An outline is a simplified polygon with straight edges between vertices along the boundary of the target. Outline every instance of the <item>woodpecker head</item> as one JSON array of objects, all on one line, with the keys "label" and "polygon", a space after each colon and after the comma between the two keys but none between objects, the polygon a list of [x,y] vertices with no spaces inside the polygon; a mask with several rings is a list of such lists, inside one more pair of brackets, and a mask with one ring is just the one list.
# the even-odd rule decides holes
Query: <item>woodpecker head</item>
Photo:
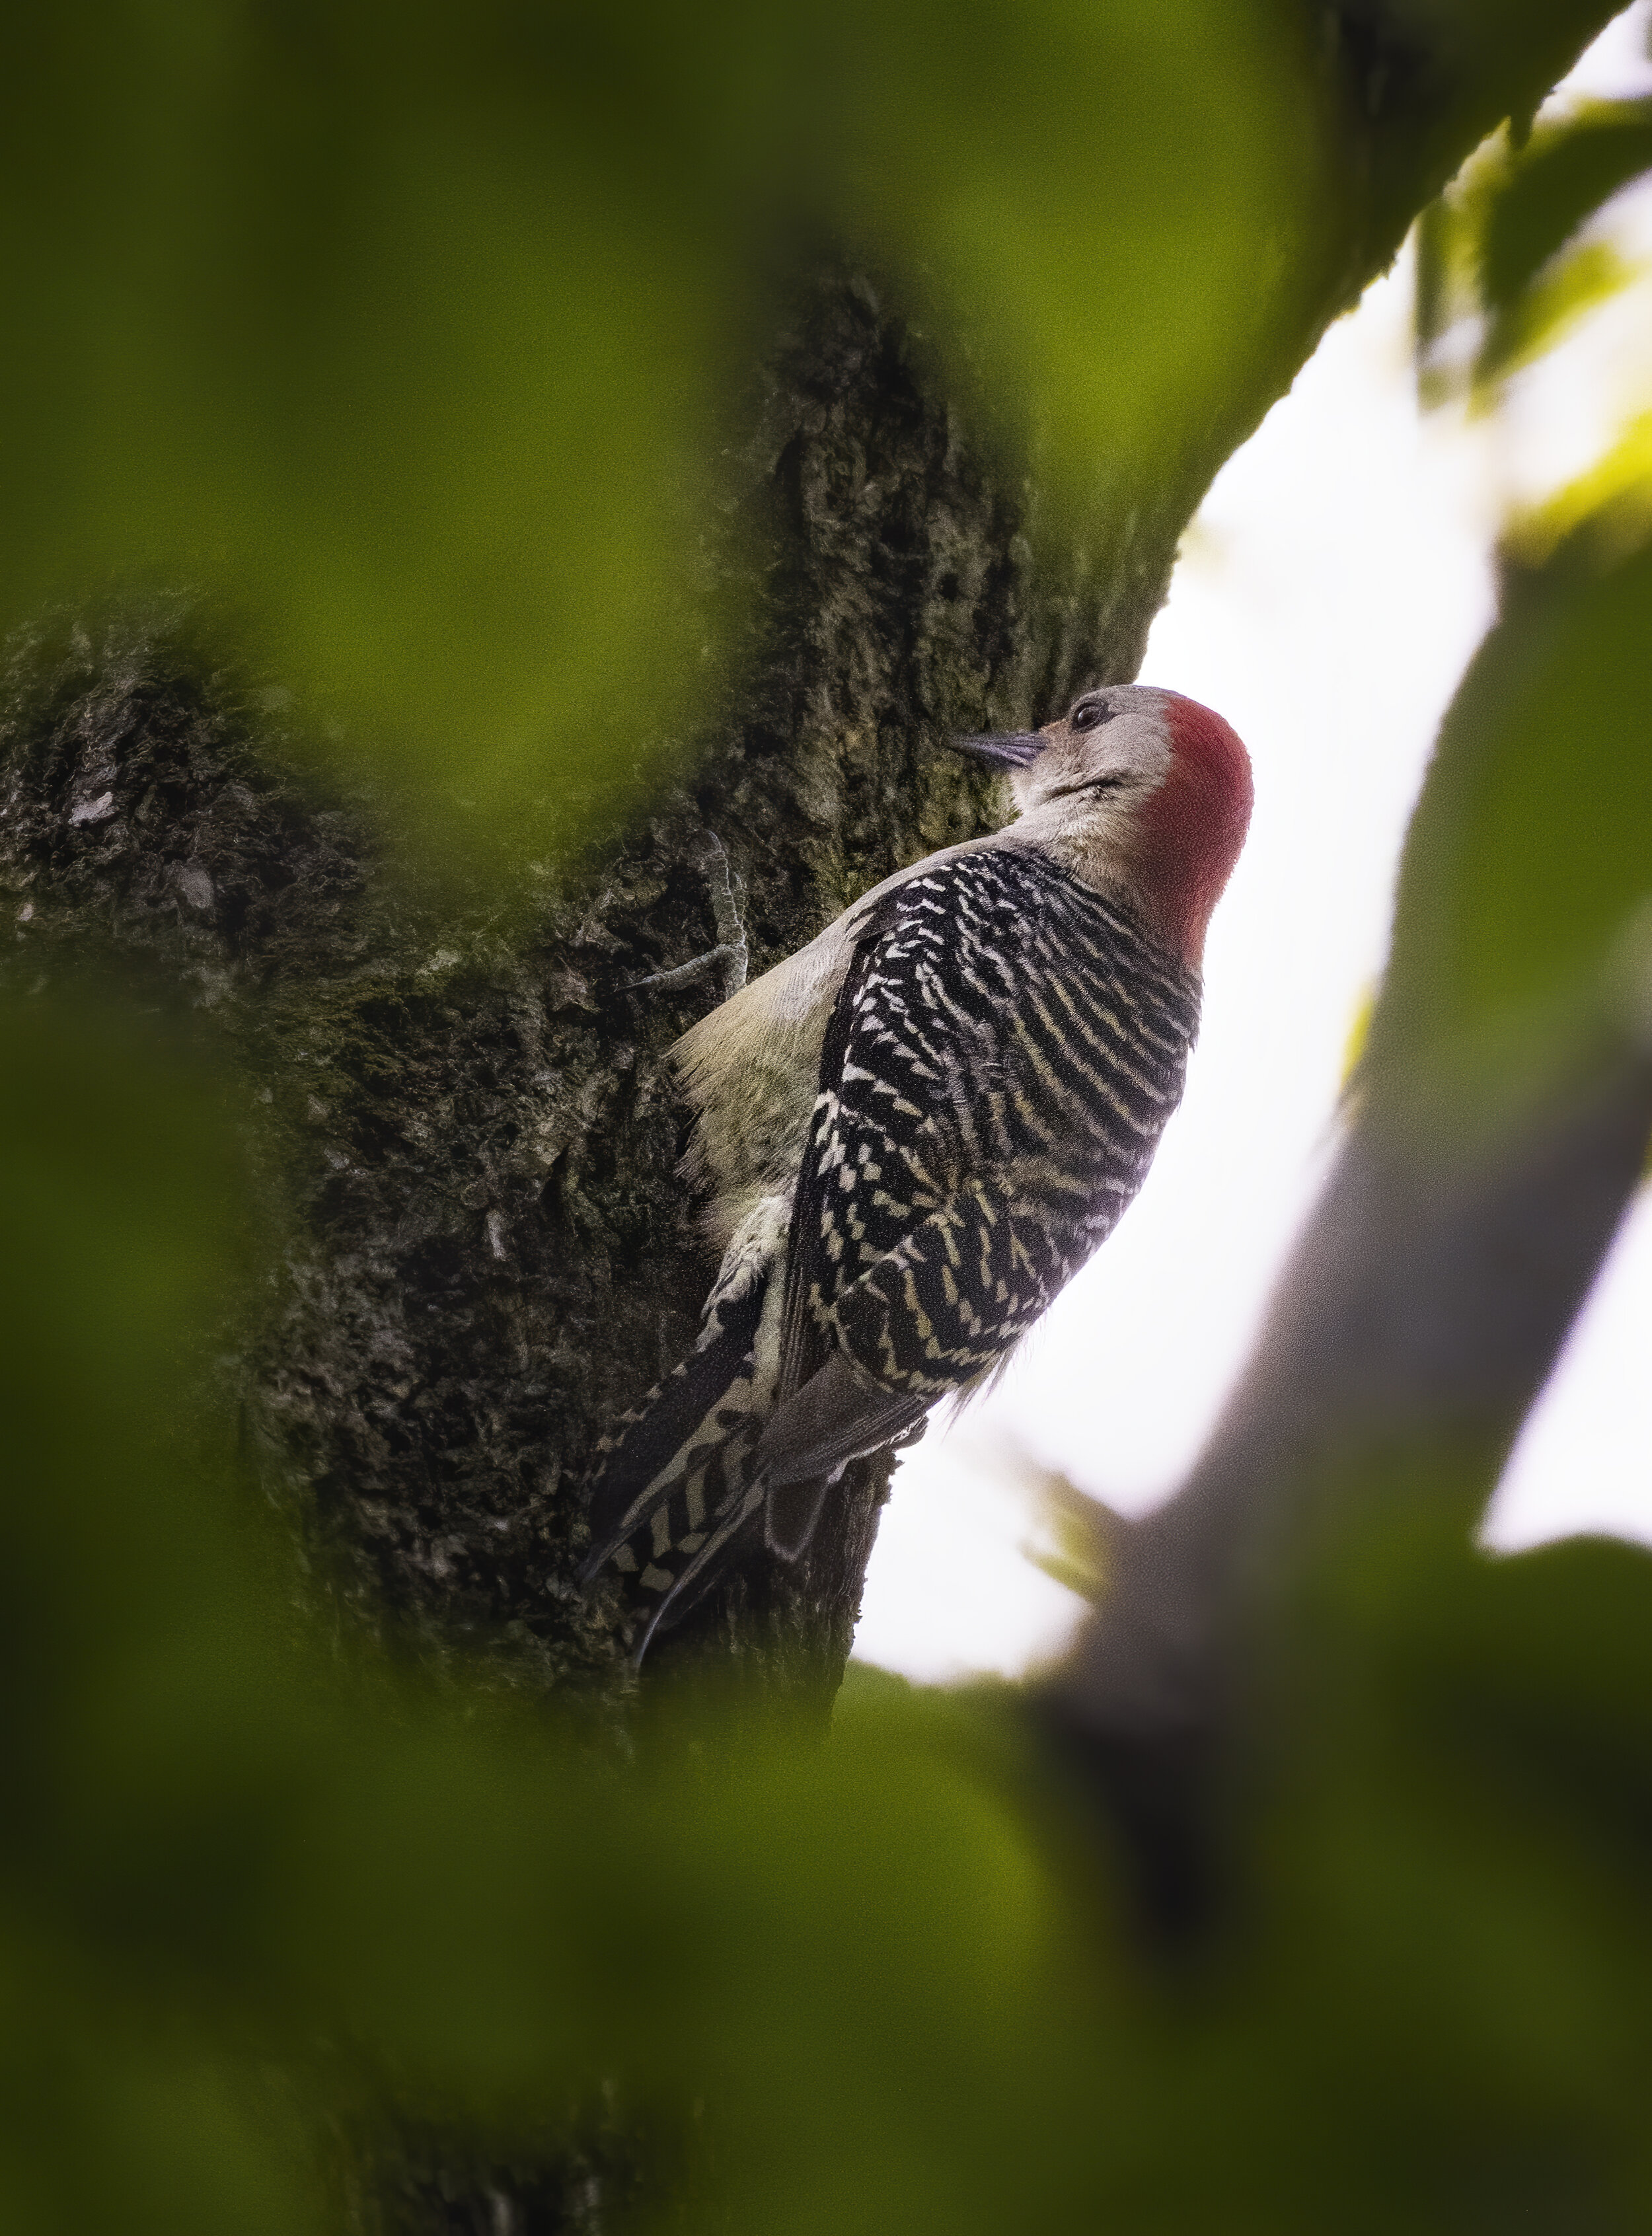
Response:
[{"label": "woodpecker head", "polygon": [[1129,902],[1190,969],[1199,968],[1208,921],[1243,846],[1254,792],[1249,759],[1242,742],[1221,717],[1192,700],[1155,687],[1114,685],[1083,693],[1063,716],[1037,731],[968,736],[952,740],[957,749],[1012,771],[1011,787],[1020,815],[1008,836],[1011,843],[1040,846],[1084,882]]}]

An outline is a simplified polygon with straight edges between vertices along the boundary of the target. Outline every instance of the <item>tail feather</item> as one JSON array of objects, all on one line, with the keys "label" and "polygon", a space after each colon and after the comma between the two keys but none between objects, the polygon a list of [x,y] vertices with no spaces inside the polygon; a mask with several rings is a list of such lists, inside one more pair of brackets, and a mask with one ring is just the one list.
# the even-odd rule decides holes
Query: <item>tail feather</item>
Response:
[{"label": "tail feather", "polygon": [[[776,1196],[761,1203],[729,1246],[697,1347],[599,1446],[587,1479],[593,1542],[578,1573],[585,1583],[611,1563],[645,1624],[633,1656],[640,1661],[656,1630],[671,1628],[713,1585],[739,1546],[760,1529],[773,1551],[796,1560],[810,1543],[827,1494],[849,1460],[913,1433],[932,1402],[927,1396],[885,1391],[868,1383],[840,1352],[824,1358],[824,1334],[812,1319],[800,1338],[794,1284],[786,1282],[787,1200]],[[806,1373],[802,1388],[792,1386],[794,1372]]]},{"label": "tail feather", "polygon": [[[588,1557],[583,1573],[589,1577],[609,1556],[625,1578],[632,1597],[648,1609],[645,1627],[632,1652],[640,1662],[656,1630],[671,1628],[704,1595],[761,1513],[766,1482],[756,1454],[762,1419],[747,1407],[721,1405],[626,1510],[629,1526]],[[749,1371],[740,1386],[749,1395]]]},{"label": "tail feather", "polygon": [[836,1478],[825,1476],[780,1485],[765,1486],[765,1539],[770,1549],[783,1558],[793,1561],[800,1557],[812,1541],[828,1490]]},{"label": "tail feather", "polygon": [[[727,1303],[699,1345],[599,1447],[588,1479],[593,1543],[577,1573],[587,1582],[612,1559],[625,1571],[647,1570],[680,1538],[703,1529],[708,1517],[701,1477],[717,1445],[750,1417],[754,1344],[766,1285],[755,1282],[747,1292]],[[683,1509],[680,1519],[668,1511],[675,1503]]]},{"label": "tail feather", "polygon": [[756,1424],[753,1423],[714,1448],[710,1470],[722,1486],[721,1499],[713,1512],[708,1530],[691,1530],[675,1540],[636,1580],[641,1591],[659,1595],[634,1651],[634,1660],[640,1661],[656,1631],[671,1629],[713,1587],[740,1544],[753,1534],[764,1505],[766,1488],[755,1458]]}]

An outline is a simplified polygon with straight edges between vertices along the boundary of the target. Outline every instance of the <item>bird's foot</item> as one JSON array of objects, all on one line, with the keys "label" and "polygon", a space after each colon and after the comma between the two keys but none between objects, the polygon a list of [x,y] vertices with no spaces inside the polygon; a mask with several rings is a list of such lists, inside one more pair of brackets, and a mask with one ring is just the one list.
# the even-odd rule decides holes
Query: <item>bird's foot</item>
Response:
[{"label": "bird's foot", "polygon": [[684,987],[721,972],[726,1000],[741,990],[747,979],[748,953],[744,925],[734,891],[727,857],[717,835],[708,829],[697,851],[697,862],[708,887],[719,944],[684,963],[627,982],[621,991]]}]

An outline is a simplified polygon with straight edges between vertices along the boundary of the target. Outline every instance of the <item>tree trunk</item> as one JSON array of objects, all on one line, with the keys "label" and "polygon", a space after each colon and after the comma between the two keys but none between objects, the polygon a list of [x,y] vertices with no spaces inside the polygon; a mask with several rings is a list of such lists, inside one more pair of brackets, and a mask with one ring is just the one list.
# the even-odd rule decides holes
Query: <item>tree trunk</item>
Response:
[{"label": "tree trunk", "polygon": [[[1303,221],[1303,279],[1290,319],[1149,491],[1112,483],[1083,545],[1042,532],[1037,483],[863,272],[824,263],[802,286],[750,397],[713,571],[758,579],[757,619],[721,701],[681,746],[681,782],[612,845],[532,867],[524,890],[424,888],[397,858],[393,806],[361,791],[327,797],[300,773],[301,709],[224,661],[186,601],[40,622],[13,646],[0,729],[0,879],[14,901],[13,982],[43,986],[94,947],[150,1002],[181,995],[244,1092],[284,1235],[264,1319],[240,1365],[249,1432],[273,1488],[301,1518],[315,1590],[344,1640],[382,1635],[431,1668],[482,1664],[496,1683],[541,1694],[572,1687],[619,1720],[635,1693],[612,1593],[571,1581],[587,1539],[580,1480],[596,1437],[690,1347],[715,1264],[678,1172],[686,1126],[665,1052],[720,994],[717,970],[636,990],[727,941],[732,900],[754,973],[770,967],[897,866],[991,826],[1002,806],[991,778],[938,749],[949,731],[1042,722],[1085,684],[1134,676],[1185,524],[1209,477],[1399,240],[1414,210],[1498,114],[1507,78],[1543,84],[1603,10],[1516,69],[1501,39],[1395,73],[1380,10],[1326,10],[1325,87],[1346,175]],[[847,1656],[889,1462],[855,1466],[795,1568],[758,1552],[648,1661],[647,1683],[674,1687],[694,1667],[826,1715]],[[540,2183],[392,2152],[373,2171],[387,2226],[490,2230],[596,2226],[632,2147],[615,2139]]]},{"label": "tree trunk", "polygon": [[[813,285],[767,370],[723,559],[765,570],[761,637],[730,701],[683,756],[686,780],[596,858],[537,865],[533,891],[432,897],[392,867],[379,802],[321,799],[297,772],[287,694],[219,666],[185,602],[40,625],[13,649],[5,735],[10,804],[0,858],[18,911],[11,970],[36,984],[88,935],[178,984],[252,1082],[289,1218],[279,1300],[245,1369],[250,1423],[273,1475],[306,1510],[318,1580],[348,1630],[385,1631],[434,1664],[479,1655],[504,1683],[628,1692],[612,1599],[570,1582],[584,1540],[580,1479],[595,1437],[691,1346],[715,1263],[679,1173],[685,1121],[664,1058],[671,1042],[722,995],[722,970],[628,991],[716,946],[724,891],[738,909],[754,973],[770,967],[897,866],[992,826],[993,781],[936,747],[952,729],[1041,719],[1084,681],[1132,674],[1174,555],[1170,533],[1132,569],[1071,563],[1059,585],[1037,579],[1023,530],[1027,492],[992,468],[865,280],[829,270]],[[827,1707],[846,1659],[887,1463],[857,1468],[801,1563],[754,1555],[691,1628],[705,1650]],[[687,1642],[679,1633],[649,1657],[663,1671]]]},{"label": "tree trunk", "polygon": [[[227,664],[188,601],[43,621],[13,645],[7,686],[0,872],[14,898],[13,981],[42,987],[95,950],[147,1000],[182,998],[244,1085],[285,1240],[268,1312],[240,1368],[247,1423],[272,1487],[301,1520],[315,1589],[345,1641],[378,1635],[433,1668],[481,1663],[496,1683],[545,1693],[572,1687],[619,1716],[634,1691],[613,1593],[571,1581],[586,1539],[580,1479],[596,1437],[691,1346],[716,1261],[679,1173],[686,1122],[665,1059],[670,1042],[722,994],[722,970],[629,991],[719,945],[733,901],[755,974],[797,948],[864,890],[917,856],[991,828],[1000,805],[991,778],[938,748],[951,730],[1041,720],[1083,683],[1131,676],[1172,564],[1179,517],[1041,569],[1030,551],[1027,481],[989,459],[911,333],[863,275],[823,267],[803,293],[760,382],[719,566],[762,568],[761,631],[733,692],[682,756],[686,779],[618,840],[586,858],[537,865],[528,892],[429,891],[394,860],[392,809],[365,794],[326,798],[302,774],[290,695]],[[648,1660],[646,1682],[678,1686],[690,1664],[826,1718],[848,1654],[889,1460],[855,1466],[795,1567],[759,1551]],[[591,2169],[566,2167],[523,2220],[495,2180],[438,2174],[440,2154],[378,2167],[407,2226],[583,2226]]]}]

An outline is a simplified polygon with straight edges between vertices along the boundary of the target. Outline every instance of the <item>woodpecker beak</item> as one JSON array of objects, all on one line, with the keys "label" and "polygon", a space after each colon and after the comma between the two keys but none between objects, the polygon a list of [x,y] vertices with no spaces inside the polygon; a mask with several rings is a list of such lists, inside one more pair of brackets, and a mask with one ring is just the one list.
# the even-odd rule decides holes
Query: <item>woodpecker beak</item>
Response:
[{"label": "woodpecker beak", "polygon": [[948,741],[953,750],[1002,767],[1025,767],[1037,759],[1049,741],[1040,732],[958,735]]}]

